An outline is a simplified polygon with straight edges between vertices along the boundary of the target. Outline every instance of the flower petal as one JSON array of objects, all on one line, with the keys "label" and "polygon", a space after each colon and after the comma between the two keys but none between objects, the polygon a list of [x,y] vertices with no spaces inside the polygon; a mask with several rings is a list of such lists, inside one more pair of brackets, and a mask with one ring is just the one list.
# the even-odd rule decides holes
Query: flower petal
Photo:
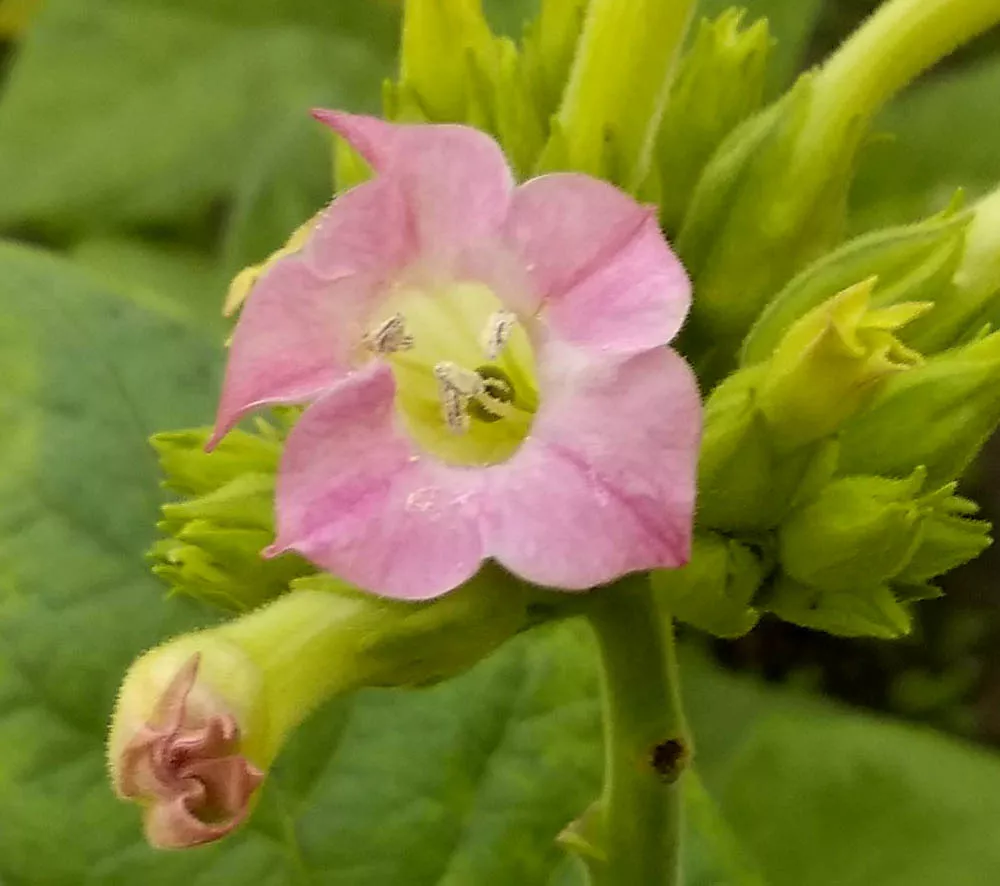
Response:
[{"label": "flower petal", "polygon": [[553,334],[575,344],[624,353],[636,353],[669,342],[678,331],[690,306],[690,285],[686,273],[660,231],[654,212],[605,182],[581,174],[561,173],[534,178],[515,191],[504,233],[509,245],[522,256]]},{"label": "flower petal", "polygon": [[261,278],[245,306],[233,337],[215,429],[209,447],[214,446],[246,412],[270,404],[308,402],[343,378],[357,359],[367,320],[382,288],[370,275],[357,274],[328,282],[317,276],[299,256],[291,256],[273,265]]},{"label": "flower petal", "polygon": [[467,126],[422,124],[418,125],[393,124],[375,118],[317,109],[314,116],[339,134],[364,156],[379,177],[398,186],[409,208],[411,225],[419,253],[428,263],[453,261],[467,246],[497,232],[506,215],[513,187],[513,178],[501,149],[488,135]]},{"label": "flower petal", "polygon": [[391,278],[395,272],[415,257],[417,248],[407,204],[398,186],[392,181],[377,179],[363,183],[340,195],[315,218],[311,232],[302,246],[306,262],[321,277],[331,279],[359,272],[373,273],[384,279]]},{"label": "flower petal", "polygon": [[551,358],[544,400],[528,440],[509,462],[490,471],[484,502],[483,535],[488,553],[529,581],[556,588],[585,589],[606,583],[630,571],[682,566],[689,558],[695,495],[695,472],[700,429],[700,403],[696,380],[684,360],[670,349],[660,348],[616,363],[587,361],[578,351]]},{"label": "flower petal", "polygon": [[269,555],[291,549],[338,576],[365,589],[394,598],[416,600],[432,598],[453,589],[476,573],[484,554],[475,515],[477,472],[452,469],[417,453],[407,435],[397,425],[394,404],[394,384],[390,369],[374,364],[370,369],[360,372],[308,409],[288,438],[278,479],[276,498],[278,538]]}]

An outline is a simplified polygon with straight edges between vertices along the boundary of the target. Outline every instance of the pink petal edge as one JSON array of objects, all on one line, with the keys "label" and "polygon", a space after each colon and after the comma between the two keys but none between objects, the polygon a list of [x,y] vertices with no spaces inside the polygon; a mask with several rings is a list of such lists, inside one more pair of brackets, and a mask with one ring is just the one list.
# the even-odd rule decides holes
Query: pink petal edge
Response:
[{"label": "pink petal edge", "polygon": [[409,208],[409,223],[422,260],[448,269],[467,247],[495,234],[506,216],[514,184],[513,177],[502,150],[491,137],[471,127],[448,124],[394,124],[376,118],[316,108],[312,115],[348,141],[372,166],[377,176],[391,181],[398,187]]},{"label": "pink petal edge", "polygon": [[505,229],[505,238],[513,250],[521,256],[530,275],[545,321],[555,336],[584,347],[620,353],[637,353],[669,342],[676,335],[690,307],[691,289],[686,272],[662,235],[654,211],[635,202],[631,197],[606,182],[577,173],[555,173],[530,180],[515,191]]}]

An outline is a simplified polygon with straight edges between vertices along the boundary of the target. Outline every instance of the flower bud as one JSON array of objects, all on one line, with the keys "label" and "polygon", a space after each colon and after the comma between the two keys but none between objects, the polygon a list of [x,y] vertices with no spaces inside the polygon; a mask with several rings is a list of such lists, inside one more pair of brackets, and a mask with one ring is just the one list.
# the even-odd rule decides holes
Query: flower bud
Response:
[{"label": "flower bud", "polygon": [[758,406],[767,419],[777,446],[783,449],[790,449],[835,433],[845,421],[861,409],[890,376],[908,369],[921,361],[920,355],[903,345],[895,336],[895,331],[927,311],[932,305],[904,303],[881,309],[870,310],[870,300],[875,281],[868,280],[847,290],[815,308],[791,326],[766,364],[758,388]]},{"label": "flower bud", "polygon": [[231,832],[247,818],[258,786],[293,729],[323,700],[366,686],[407,686],[424,684],[462,673],[524,627],[527,621],[527,590],[491,565],[457,591],[424,604],[381,599],[352,589],[328,575],[300,579],[294,590],[269,605],[226,624],[176,638],[140,657],[128,671],[119,695],[108,744],[110,773],[118,795],[143,806],[147,838],[154,846],[178,848],[213,841]]},{"label": "flower bud", "polygon": [[974,219],[969,229],[965,250],[960,264],[955,273],[950,301],[942,312],[941,323],[934,329],[929,329],[928,334],[933,333],[952,343],[960,332],[973,332],[987,323],[994,329],[1000,327],[1000,189],[979,202],[974,209]]},{"label": "flower bud", "polygon": [[[454,0],[444,3],[434,0],[406,0],[402,36],[400,82],[395,91],[399,97],[397,101],[410,102],[421,109],[425,119],[431,122],[467,122],[472,88],[469,67],[470,59],[494,53],[494,37],[482,11],[481,0]],[[391,114],[392,119],[401,119],[400,114]]]},{"label": "flower bud", "polygon": [[872,476],[848,477],[833,481],[810,503],[796,510],[780,528],[778,537],[780,561],[785,572],[797,582],[824,590],[849,592],[859,587],[883,584],[898,575],[913,556],[920,542],[927,506],[918,499],[926,474],[917,470],[911,477],[902,481]]},{"label": "flower bud", "polygon": [[764,306],[800,270],[834,245],[842,234],[856,157],[871,120],[888,99],[954,48],[1000,21],[1000,7],[988,0],[889,0],[853,34],[819,70],[806,73],[782,100],[738,128],[722,145],[702,174],[676,244],[699,294],[692,317],[692,336],[704,342],[730,341],[735,347]]},{"label": "flower bud", "polygon": [[664,3],[659,0],[590,0],[563,98],[552,128],[552,134],[539,162],[542,170],[571,169],[605,178],[634,191],[646,180],[661,116],[695,3],[691,0]]},{"label": "flower bud", "polygon": [[680,620],[719,637],[739,637],[749,632],[759,620],[760,613],[750,604],[764,577],[764,569],[760,561],[748,547],[713,532],[695,532],[691,561],[686,566],[675,570],[659,570],[651,573],[651,583],[667,611]]},{"label": "flower bud", "polygon": [[[789,328],[800,318],[829,299],[861,281],[877,278],[878,284],[872,294],[872,302],[877,307],[903,302],[935,302],[947,290],[955,264],[963,253],[967,231],[972,217],[969,212],[959,212],[957,200],[947,211],[915,224],[872,232],[854,239],[813,263],[792,280],[768,305],[747,336],[741,352],[741,366],[752,366],[770,357]],[[908,344],[914,340],[912,330],[917,323],[911,323],[899,336]],[[937,322],[937,308],[926,318],[931,325]]]},{"label": "flower bud", "polygon": [[274,541],[274,476],[278,453],[277,430],[261,424],[264,436],[239,432],[229,435],[215,451],[206,454],[203,447],[209,431],[193,431],[159,435],[154,440],[166,474],[166,485],[190,496],[182,500],[164,504],[158,528],[164,536],[149,551],[153,572],[167,582],[172,592],[188,595],[233,612],[250,610],[286,592],[292,579],[315,572],[315,568],[298,556],[290,553],[276,558],[263,559],[260,552]]},{"label": "flower bud", "polygon": [[954,483],[924,492],[926,473],[922,468],[903,480],[871,476],[846,477],[831,482],[813,501],[795,511],[779,530],[778,539],[782,575],[767,603],[768,609],[787,621],[848,636],[896,637],[909,631],[909,618],[904,604],[940,595],[929,581],[978,555],[989,543],[989,523],[970,519],[978,507],[954,494]]},{"label": "flower bud", "polygon": [[[927,588],[928,582],[977,557],[993,542],[990,536],[991,525],[988,521],[971,519],[978,511],[978,504],[952,494],[954,484],[949,484],[941,490],[946,495],[925,521],[919,545],[907,565],[894,579],[896,583],[931,591],[930,596],[935,596],[932,589]],[[915,591],[910,590],[911,598]]]},{"label": "flower bud", "polygon": [[740,123],[760,108],[763,98],[765,76],[773,42],[765,19],[759,19],[747,28],[741,27],[746,11],[733,8],[711,21],[703,19],[690,49],[682,59],[672,88],[660,128],[652,172],[657,183],[646,195],[660,204],[662,224],[669,233],[678,231],[702,170],[723,139]]},{"label": "flower bud", "polygon": [[734,373],[715,389],[707,401],[698,477],[699,498],[697,519],[700,526],[726,531],[753,532],[770,529],[781,521],[793,504],[822,487],[832,476],[837,464],[837,443],[832,440],[820,440],[790,451],[783,451],[776,446],[771,429],[757,402],[757,385],[762,377],[762,366]]},{"label": "flower bud", "polygon": [[942,484],[959,477],[1000,422],[1000,332],[928,359],[923,365],[888,379],[867,410],[848,423],[841,436],[842,473],[907,476],[918,466],[926,466],[930,484]]}]

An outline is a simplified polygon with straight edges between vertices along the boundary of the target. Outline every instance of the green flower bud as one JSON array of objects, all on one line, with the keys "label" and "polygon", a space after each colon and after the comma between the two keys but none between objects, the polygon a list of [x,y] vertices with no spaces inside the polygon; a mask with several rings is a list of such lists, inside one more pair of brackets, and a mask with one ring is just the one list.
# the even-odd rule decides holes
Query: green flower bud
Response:
[{"label": "green flower bud", "polygon": [[868,620],[864,632],[856,623],[850,632],[882,636],[872,625],[903,632],[902,604],[940,596],[938,589],[929,584],[932,579],[978,556],[989,544],[989,523],[969,518],[977,512],[977,505],[956,495],[953,482],[925,493],[926,471],[918,469],[906,480],[870,476],[848,477],[831,482],[812,502],[796,510],[778,532],[779,555],[784,577],[781,592],[767,603],[781,618],[842,634],[849,629],[841,619],[847,613]]},{"label": "green flower bud", "polygon": [[426,120],[434,122],[467,122],[473,97],[469,68],[469,60],[489,58],[496,50],[495,40],[483,13],[480,0],[408,0],[405,4],[402,37],[400,82],[396,88],[397,104],[391,117],[400,120],[400,105],[410,104],[421,110]]},{"label": "green flower bud", "polygon": [[994,329],[1000,327],[1000,189],[982,200],[974,209],[974,219],[969,231],[964,255],[954,278],[954,305],[948,316],[949,326],[958,331],[964,322],[966,332],[979,330],[986,322]]},{"label": "green flower bud", "polygon": [[713,532],[696,532],[690,562],[680,569],[655,571],[651,573],[652,586],[661,599],[666,610],[678,619],[719,637],[739,637],[749,632],[759,620],[760,613],[750,604],[764,577],[764,568],[757,556],[746,546]]},{"label": "green flower bud", "polygon": [[918,471],[903,481],[871,476],[847,477],[833,481],[810,503],[796,510],[781,527],[778,534],[780,562],[785,573],[799,583],[827,591],[842,592],[883,584],[899,575],[918,548],[929,507],[918,498],[925,479],[925,472]]},{"label": "green flower bud", "polygon": [[676,0],[667,4],[658,0],[590,0],[563,99],[540,163],[541,170],[573,169],[608,179],[635,191],[646,179],[661,118],[680,51],[695,4],[693,0]]},{"label": "green flower bud", "polygon": [[935,308],[933,314],[914,323],[907,331],[906,340],[926,353],[935,353],[965,341],[995,319],[992,308],[1000,287],[1000,191],[981,202],[972,210],[966,236],[949,266],[950,279],[938,282],[939,290],[934,296]]},{"label": "green flower bud", "polygon": [[758,387],[757,405],[769,423],[776,445],[783,449],[791,449],[835,433],[845,421],[860,410],[890,376],[908,369],[921,361],[921,356],[900,343],[894,332],[931,308],[929,304],[900,304],[880,309],[870,310],[871,293],[876,282],[872,279],[852,287],[815,308],[791,326],[764,367]]},{"label": "green flower bud", "polygon": [[427,603],[410,603],[381,599],[352,589],[330,577],[302,579],[300,587],[270,605],[221,626],[178,637],[141,656],[128,671],[119,694],[108,743],[110,774],[118,795],[143,805],[147,835],[152,845],[178,848],[212,841],[228,834],[247,818],[261,780],[294,728],[322,701],[365,686],[411,686],[447,678],[470,668],[525,625],[527,589],[489,566],[459,590]]},{"label": "green flower bud", "polygon": [[647,196],[660,204],[662,224],[669,233],[678,231],[701,172],[723,139],[740,123],[760,108],[763,100],[766,69],[773,43],[766,19],[760,19],[747,29],[741,27],[746,11],[733,8],[711,21],[703,19],[690,49],[681,61],[660,128],[652,172],[655,183],[647,187]]},{"label": "green flower bud", "polygon": [[1000,422],[1000,332],[928,359],[923,365],[888,379],[867,410],[847,424],[841,436],[841,471],[848,473],[907,476],[919,465],[927,468],[930,484],[943,484],[961,475]]},{"label": "green flower bud", "polygon": [[153,572],[165,581],[174,593],[185,594],[236,613],[252,609],[286,592],[292,579],[315,572],[315,568],[294,553],[266,560],[259,553],[274,541],[274,480],[280,448],[279,432],[262,422],[259,435],[238,431],[229,434],[211,454],[203,451],[210,429],[200,429],[159,435],[152,439],[166,476],[164,485],[185,495],[183,500],[164,504],[159,529],[165,537],[156,542],[149,552]]},{"label": "green flower bud", "polygon": [[831,592],[801,584],[785,575],[776,582],[765,608],[784,621],[844,637],[870,637],[882,639],[897,639],[910,633],[912,626],[911,616],[903,604],[898,601],[889,585],[864,586],[847,591]]},{"label": "green flower bud", "polygon": [[732,532],[757,532],[775,527],[796,502],[812,495],[832,477],[837,463],[837,443],[825,439],[787,452],[775,446],[772,430],[757,403],[757,386],[762,376],[762,366],[735,373],[715,389],[707,401],[698,475],[699,500],[697,520],[700,526]]},{"label": "green flower bud", "polygon": [[[754,325],[743,344],[740,363],[744,366],[754,365],[771,357],[787,330],[801,317],[830,298],[861,281],[878,278],[878,286],[872,293],[872,303],[879,307],[903,301],[928,302],[937,300],[950,284],[951,273],[964,248],[966,233],[972,217],[970,212],[959,212],[957,202],[948,210],[916,224],[868,233],[849,242],[806,268],[770,303]],[[911,343],[913,323],[899,337]],[[938,309],[926,318],[930,324],[937,322]]]},{"label": "green flower bud", "polygon": [[857,154],[873,116],[890,97],[944,55],[1000,20],[1000,7],[991,0],[889,0],[816,72],[806,73],[783,99],[737,129],[710,161],[695,192],[676,245],[699,294],[692,317],[692,337],[704,343],[727,339],[734,348],[769,300],[799,271],[835,244],[844,229],[847,198]]}]

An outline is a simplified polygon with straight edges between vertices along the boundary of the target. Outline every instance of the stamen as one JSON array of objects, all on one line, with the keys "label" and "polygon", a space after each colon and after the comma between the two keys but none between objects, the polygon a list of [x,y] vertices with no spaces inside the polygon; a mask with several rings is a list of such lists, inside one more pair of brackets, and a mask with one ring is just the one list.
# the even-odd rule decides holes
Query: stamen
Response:
[{"label": "stamen", "polygon": [[466,369],[450,361],[443,361],[436,364],[434,368],[434,374],[442,388],[452,390],[464,397],[471,398],[481,393],[485,388],[484,380],[477,372]]},{"label": "stamen", "polygon": [[485,386],[482,378],[476,373],[461,367],[451,361],[443,361],[434,365],[434,374],[438,381],[445,422],[453,433],[465,433],[469,430],[470,418],[467,408],[470,402],[484,392]]},{"label": "stamen", "polygon": [[504,348],[518,321],[518,316],[514,312],[502,310],[490,315],[480,341],[484,353],[488,360],[492,361],[497,359]]},{"label": "stamen", "polygon": [[386,356],[398,352],[412,349],[414,342],[413,336],[406,331],[405,319],[402,314],[396,313],[384,321],[374,330],[366,334],[364,341],[368,348],[377,355]]}]

